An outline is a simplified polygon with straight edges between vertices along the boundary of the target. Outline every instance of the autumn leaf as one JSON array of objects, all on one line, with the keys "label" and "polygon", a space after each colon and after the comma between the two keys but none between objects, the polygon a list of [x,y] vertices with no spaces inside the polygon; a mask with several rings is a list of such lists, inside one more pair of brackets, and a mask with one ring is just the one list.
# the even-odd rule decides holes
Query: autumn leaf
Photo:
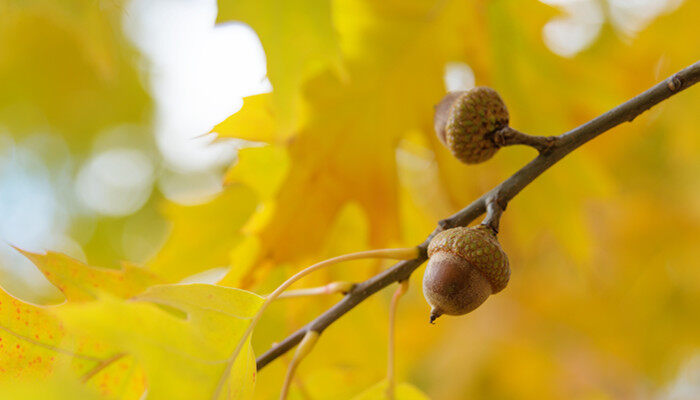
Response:
[{"label": "autumn leaf", "polygon": [[[400,383],[395,388],[394,398],[397,400],[428,400],[429,398],[419,390],[413,386],[407,383]],[[387,385],[385,380],[368,389],[364,392],[353,398],[353,400],[384,400],[389,398],[386,394],[386,389]]]},{"label": "autumn leaf", "polygon": [[0,390],[0,394],[3,399],[22,400],[51,399],[57,399],[105,400],[105,398],[98,393],[87,388],[71,376],[51,376],[53,377],[42,379],[41,384],[31,380],[23,380],[8,382],[4,382]]},{"label": "autumn leaf", "polygon": [[[399,239],[398,202],[398,185],[395,158],[396,148],[402,136],[413,130],[424,128],[431,117],[432,107],[445,91],[441,77],[444,65],[458,46],[449,28],[459,23],[459,9],[435,14],[432,4],[425,3],[405,10],[410,17],[392,19],[392,24],[386,24],[385,19],[397,5],[382,7],[365,5],[360,2],[349,2],[336,5],[336,13],[345,17],[337,27],[341,40],[341,49],[347,60],[347,80],[327,70],[311,78],[304,88],[308,98],[305,110],[310,114],[291,141],[285,143],[289,157],[289,171],[282,183],[267,222],[258,233],[262,245],[257,266],[297,261],[320,248],[339,211],[348,203],[357,202],[371,222],[369,244],[372,248],[386,246]],[[248,115],[264,115],[267,108],[260,101],[244,103],[240,127],[236,123],[237,114],[214,130],[224,136],[231,136],[249,127]],[[444,42],[442,46],[435,46],[435,41]],[[358,47],[359,42],[368,46]]]},{"label": "autumn leaf", "polygon": [[[117,347],[135,358],[144,369],[148,386],[147,395],[149,399],[174,398],[212,398],[226,366],[226,362],[252,317],[262,303],[263,298],[246,291],[201,284],[155,286],[130,301],[119,300],[110,296],[103,296],[97,301],[79,304],[66,304],[55,311],[69,330],[83,336],[98,338]],[[223,391],[226,399],[250,399],[255,381],[255,359],[248,343],[235,363]],[[121,322],[115,326],[113,318],[118,315]]]},{"label": "autumn leaf", "polygon": [[170,281],[177,281],[190,275],[213,268],[229,266],[229,252],[243,237],[240,231],[255,209],[257,201],[255,193],[248,187],[241,185],[230,185],[211,201],[201,205],[185,206],[170,204],[165,205],[164,212],[172,223],[172,231],[160,252],[146,265],[150,271]]},{"label": "autumn leaf", "polygon": [[94,300],[99,292],[105,292],[121,298],[128,298],[159,282],[158,278],[142,268],[125,263],[120,270],[92,267],[63,254],[50,251],[45,254],[39,254],[17,249],[35,264],[51,283],[61,290],[69,302],[76,302]]},{"label": "autumn leaf", "polygon": [[0,381],[5,382],[26,380],[47,379],[61,373],[83,378],[91,386],[101,393],[127,400],[139,398],[143,388],[142,374],[129,357],[121,357],[113,363],[105,363],[119,354],[112,346],[91,338],[77,339],[67,334],[62,323],[53,313],[54,307],[42,307],[30,304],[17,299],[0,289]]},{"label": "autumn leaf", "polygon": [[[529,134],[552,135],[568,131],[644,90],[700,56],[691,39],[698,36],[699,1],[653,2],[654,18],[644,6],[588,0],[575,3],[600,10],[600,30],[581,52],[563,57],[551,51],[546,31],[561,13],[554,1],[306,0],[295,2],[219,0],[217,23],[242,22],[256,31],[265,51],[272,92],[246,98],[241,110],[212,128],[219,137],[249,140],[223,178],[224,191],[195,205],[164,204],[162,210],[172,229],[163,247],[143,269],[128,264],[120,269],[94,268],[57,253],[23,253],[67,296],[61,306],[36,306],[0,292],[0,398],[104,398],[126,400],[146,398],[211,398],[232,348],[262,300],[258,295],[221,285],[269,291],[308,262],[369,248],[420,244],[439,221],[474,200],[535,157],[537,151],[523,147],[503,148],[485,164],[464,166],[439,143],[432,129],[433,107],[446,92],[483,84],[497,89],[509,109],[511,126]],[[514,269],[510,286],[465,318],[444,318],[436,327],[426,323],[429,309],[419,288],[423,269],[414,272],[396,322],[397,376],[415,382],[434,399],[495,398],[541,399],[666,398],[692,387],[700,341],[697,241],[699,236],[699,93],[694,87],[594,140],[562,160],[509,203],[498,234]],[[96,132],[116,125],[148,123],[150,102],[143,89],[140,60],[122,34],[122,1],[6,1],[0,8],[0,122],[14,137],[48,129],[68,139],[73,148],[88,149]],[[384,399],[386,382],[374,383],[385,374],[387,315],[390,292],[384,290],[332,324],[299,368],[289,398]],[[337,303],[340,294],[275,301],[255,330],[253,344],[260,353]],[[248,342],[223,390],[226,398],[276,399],[287,368],[285,356],[268,365],[258,377]],[[361,261],[308,276],[303,285],[320,286],[339,280],[358,283],[389,263]],[[116,254],[126,229],[103,230],[101,221],[78,241],[91,259]],[[230,271],[218,285],[151,285],[176,282],[219,266]],[[397,386],[397,399],[424,399],[428,396],[409,384]],[[644,19],[644,28],[632,34],[619,28],[629,16]]]},{"label": "autumn leaf", "polygon": [[284,135],[279,127],[279,121],[274,116],[276,115],[273,104],[273,93],[265,93],[252,96],[246,97],[242,108],[232,116],[217,124],[212,130],[212,132],[223,138],[230,137],[257,142],[272,142],[278,138],[278,135]]},{"label": "autumn leaf", "polygon": [[274,111],[277,116],[280,130],[288,134],[295,130],[300,110],[300,89],[305,79],[312,74],[329,66],[338,68],[340,62],[337,35],[332,23],[331,2],[327,0],[303,0],[292,3],[269,0],[253,0],[241,1],[219,0],[217,22],[234,21],[244,22],[252,27],[260,38],[268,60],[267,65],[268,75],[273,87],[273,99]]},{"label": "autumn leaf", "polygon": [[74,360],[78,365],[78,369],[85,370],[100,361],[100,357],[90,354],[75,353],[73,347],[65,345],[64,340],[65,333],[59,321],[44,309],[18,300],[2,290],[0,294],[0,312],[2,324],[0,331],[0,357],[2,361],[3,378],[44,377],[49,375],[57,364],[63,364],[67,365]]},{"label": "autumn leaf", "polygon": [[243,184],[255,190],[258,196],[261,201],[267,201],[274,197],[281,183],[284,179],[288,170],[289,161],[284,147],[269,145],[268,146],[243,148],[238,153],[238,160],[229,170],[223,179],[226,184],[238,183]]}]

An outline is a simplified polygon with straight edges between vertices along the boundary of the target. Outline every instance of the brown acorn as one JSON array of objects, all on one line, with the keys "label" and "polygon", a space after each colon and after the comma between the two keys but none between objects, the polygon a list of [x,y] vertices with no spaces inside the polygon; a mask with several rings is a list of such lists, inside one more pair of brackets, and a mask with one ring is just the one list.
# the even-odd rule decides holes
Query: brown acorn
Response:
[{"label": "brown acorn", "polygon": [[485,301],[489,295],[499,292],[505,288],[511,275],[507,256],[501,247],[492,229],[484,224],[473,227],[459,227],[446,230],[436,235],[431,241],[428,248],[429,259],[423,279],[423,290],[425,298],[431,307],[430,323],[441,315],[463,315],[475,309]]},{"label": "brown acorn", "polygon": [[492,157],[498,149],[492,138],[494,132],[507,126],[509,122],[509,115],[506,106],[496,91],[487,87],[476,87],[467,91],[454,92],[448,93],[436,107],[434,122],[435,130],[440,141],[451,151],[454,156],[464,163],[473,164],[485,161]]}]

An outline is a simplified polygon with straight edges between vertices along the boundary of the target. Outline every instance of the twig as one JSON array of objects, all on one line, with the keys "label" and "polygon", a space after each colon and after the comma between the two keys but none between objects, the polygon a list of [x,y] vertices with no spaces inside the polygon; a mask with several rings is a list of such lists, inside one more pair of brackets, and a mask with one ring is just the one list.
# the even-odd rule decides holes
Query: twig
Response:
[{"label": "twig", "polygon": [[[234,364],[238,356],[242,350],[264,312],[270,304],[290,286],[302,278],[317,270],[343,262],[355,260],[377,258],[397,260],[405,260],[420,254],[420,249],[414,248],[399,248],[395,249],[384,249],[370,250],[347,254],[325,260],[312,265],[298,272],[280,285],[270,294],[265,299],[247,327],[230,356],[226,361],[226,366],[219,380],[211,400],[218,400],[221,393],[229,377]],[[315,331],[313,328],[307,331]],[[316,332],[321,333],[318,329]]]},{"label": "twig", "polygon": [[427,258],[426,250],[431,238],[442,230],[458,226],[466,226],[486,211],[486,200],[495,195],[503,207],[523,189],[550,167],[574,150],[592,139],[618,125],[632,120],[645,111],[662,101],[697,83],[700,79],[700,62],[697,62],[637,96],[582,125],[557,137],[550,150],[543,152],[510,177],[460,211],[448,218],[439,222],[438,226],[419,247],[421,251],[419,257],[412,260],[402,261],[359,284],[337,304],[266,352],[257,359],[258,371],[297,344],[309,330],[321,332],[342,316],[368,297],[394,282],[406,280]]},{"label": "twig", "polygon": [[513,145],[526,145],[537,149],[540,153],[544,153],[550,150],[556,143],[558,137],[552,136],[534,136],[523,133],[508,126],[493,133],[492,141],[498,146],[503,147]]}]

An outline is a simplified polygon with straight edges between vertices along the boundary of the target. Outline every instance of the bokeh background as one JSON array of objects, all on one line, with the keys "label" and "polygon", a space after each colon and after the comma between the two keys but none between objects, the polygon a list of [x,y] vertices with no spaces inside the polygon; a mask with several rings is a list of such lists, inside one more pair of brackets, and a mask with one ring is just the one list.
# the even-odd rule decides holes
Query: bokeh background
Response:
[{"label": "bokeh background", "polygon": [[[507,148],[481,166],[460,165],[431,134],[432,106],[447,92],[485,84],[498,90],[510,108],[512,127],[535,134],[558,135],[617,105],[700,58],[700,2],[692,0],[392,1],[270,1],[158,0],[102,1],[2,0],[0,7],[0,284],[17,297],[40,304],[60,303],[63,297],[14,246],[33,251],[57,250],[92,265],[114,269],[126,260],[168,279],[220,283],[265,293],[307,263],[345,252],[385,246],[405,246],[421,242],[438,220],[463,207],[535,156],[526,148]],[[511,203],[502,221],[501,241],[514,269],[509,288],[466,317],[441,319],[436,327],[427,324],[428,309],[419,290],[423,267],[411,279],[412,290],[400,306],[398,328],[398,374],[436,399],[695,399],[700,391],[700,89],[692,88],[582,147],[532,184]],[[330,327],[302,368],[292,397],[315,399],[349,398],[384,377],[389,290],[373,298]],[[338,297],[281,301],[272,308],[253,338],[258,354],[337,301]],[[333,280],[361,281],[386,264],[356,262],[312,277],[305,286]],[[280,360],[259,373],[256,398],[277,398],[287,360]]]}]

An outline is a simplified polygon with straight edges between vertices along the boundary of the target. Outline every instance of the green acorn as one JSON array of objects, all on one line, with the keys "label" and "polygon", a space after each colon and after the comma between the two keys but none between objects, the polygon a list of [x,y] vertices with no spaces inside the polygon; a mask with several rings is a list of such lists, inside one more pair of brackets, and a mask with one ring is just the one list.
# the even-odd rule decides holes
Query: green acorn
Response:
[{"label": "green acorn", "polygon": [[430,323],[441,315],[463,315],[475,309],[485,301],[489,295],[499,292],[505,288],[511,275],[507,256],[501,247],[492,229],[485,225],[472,227],[459,227],[442,231],[432,239],[428,248],[429,259],[423,279],[423,293],[431,308]]},{"label": "green acorn", "polygon": [[509,115],[506,106],[496,91],[487,87],[476,87],[467,91],[455,92],[448,93],[436,107],[434,126],[438,137],[443,144],[451,151],[454,156],[464,163],[473,164],[485,161],[492,157],[498,149],[492,138],[494,132],[507,126],[509,122]]}]

